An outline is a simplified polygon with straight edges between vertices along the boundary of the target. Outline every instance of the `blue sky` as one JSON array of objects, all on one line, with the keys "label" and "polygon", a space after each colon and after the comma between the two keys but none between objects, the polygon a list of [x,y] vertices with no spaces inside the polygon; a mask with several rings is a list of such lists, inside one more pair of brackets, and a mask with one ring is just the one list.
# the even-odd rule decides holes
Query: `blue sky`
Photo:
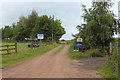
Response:
[{"label": "blue sky", "polygon": [[[0,4],[1,8],[1,12],[3,13],[0,13],[0,18],[3,20],[0,20],[0,27],[4,27],[6,25],[12,25],[10,24],[15,23],[19,21],[19,17],[21,16],[25,16],[26,17],[30,14],[33,9],[37,12],[39,16],[43,15],[47,15],[50,16],[54,15],[55,19],[60,19],[62,21],[62,25],[65,29],[66,33],[67,34],[63,35],[61,39],[64,39],[69,40],[73,38],[71,35],[72,33],[74,34],[78,33],[78,30],[76,28],[77,25],[81,25],[83,22],[83,18],[81,18],[82,13],[82,9],[81,4],[86,4],[86,5],[88,9],[91,5],[91,2],[93,2],[89,0],[83,1],[75,1],[77,0],[73,1],[67,0],[63,1],[63,2],[58,0],[58,2],[53,0],[49,1],[43,2],[43,0],[39,1],[41,0],[32,1],[34,0],[28,0],[30,1],[26,0],[27,1],[20,0],[22,1],[14,0],[5,0]],[[118,6],[117,2],[119,1],[114,1],[115,4],[114,4],[112,8],[111,8],[116,15],[118,15]]]}]

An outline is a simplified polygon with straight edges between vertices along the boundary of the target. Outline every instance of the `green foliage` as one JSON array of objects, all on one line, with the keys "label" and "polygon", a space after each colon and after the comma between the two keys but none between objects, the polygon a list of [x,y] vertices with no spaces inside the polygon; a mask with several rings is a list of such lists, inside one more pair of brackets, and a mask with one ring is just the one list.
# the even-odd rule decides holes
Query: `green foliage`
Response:
[{"label": "green foliage", "polygon": [[94,2],[91,8],[87,9],[86,8],[84,4],[83,7],[83,13],[84,11],[82,18],[83,16],[85,23],[86,21],[86,24],[82,24],[80,27],[78,24],[77,28],[79,31],[80,32],[76,35],[79,36],[83,37],[84,45],[88,48],[105,48],[103,47],[108,46],[111,41],[113,41],[112,35],[113,36],[115,31],[116,31],[117,20],[113,17],[115,17],[111,10],[109,8],[113,5],[109,2]]},{"label": "green foliage", "polygon": [[[101,74],[102,75],[106,78],[118,78],[119,76],[118,77],[119,73],[118,71],[120,66],[118,66],[118,54],[114,53],[113,55],[109,56],[107,56],[107,63],[100,69],[99,70]],[[119,59],[120,59],[120,58],[119,57]],[[119,62],[119,64],[120,64],[120,63]]]},{"label": "green foliage", "polygon": [[[114,14],[110,9],[111,6],[112,8],[112,3],[107,0],[109,2],[93,2],[92,7],[88,9],[87,10],[85,5],[83,5],[83,10],[84,12],[82,17],[84,18],[85,24],[82,24],[80,27],[78,24],[77,28],[79,31],[79,33],[73,36],[79,36],[83,37],[83,44],[85,45],[86,49],[88,49],[85,53],[91,57],[96,57],[96,56],[100,57],[105,56],[105,54],[109,52],[109,43],[114,41],[117,42],[118,42],[118,39],[113,39],[114,31],[116,34],[117,30],[117,25],[120,25],[120,24],[119,24],[117,19],[115,19],[115,15]],[[119,60],[120,60],[120,58],[118,59],[118,57],[119,55],[115,52],[113,53],[107,57],[107,61],[105,65],[101,70],[99,70],[103,76],[103,77],[107,78],[118,78],[118,67],[120,67],[120,65],[117,64],[120,64],[118,61]],[[114,79],[116,80],[118,79]]]},{"label": "green foliage", "polygon": [[0,29],[0,41],[2,39],[2,35],[3,29]]},{"label": "green foliage", "polygon": [[27,34],[25,35],[28,37],[30,37],[32,33],[33,28],[35,27],[38,16],[38,14],[37,13],[34,9],[30,15],[28,15],[28,18],[25,24],[26,24],[26,25],[25,29]]},{"label": "green foliage", "polygon": [[[114,43],[113,48],[112,54],[106,57],[106,64],[100,69],[99,70],[102,75],[106,78],[118,78],[120,79],[120,56],[119,51],[120,53],[120,46],[118,49],[118,54],[117,51],[117,47],[116,49],[117,44],[115,44]],[[119,79],[115,79],[117,80]]]},{"label": "green foliage", "polygon": [[106,52],[104,51],[105,52],[100,52],[100,50],[98,49],[93,48],[88,50],[84,52],[73,51],[74,43],[73,45],[74,41],[75,40],[71,41],[67,41],[67,43],[69,46],[68,56],[71,58],[80,58],[84,57],[82,58],[89,57],[101,57],[105,56]]},{"label": "green foliage", "polygon": [[7,38],[12,38],[13,32],[12,28],[9,26],[5,26],[4,31],[2,28],[3,32],[2,30],[3,37],[9,39]]},{"label": "green foliage", "polygon": [[54,23],[55,23],[54,26],[53,31],[54,35],[54,39],[57,40],[61,38],[64,33],[65,35],[65,30],[64,29],[61,25],[61,21],[57,19],[56,19]]},{"label": "green foliage", "polygon": [[114,42],[120,42],[120,38],[114,38]]},{"label": "green foliage", "polygon": [[24,40],[25,35],[24,37],[25,33],[25,31],[23,30],[25,30],[22,24],[20,22],[18,23],[17,23],[16,27],[12,30],[14,30],[13,35],[13,39],[18,40]]},{"label": "green foliage", "polygon": [[13,38],[15,40],[24,40],[25,38],[29,38],[34,37],[32,38],[37,38],[37,34],[44,34],[44,39],[45,41],[49,41],[52,40],[52,30],[53,32],[54,41],[58,41],[65,32],[64,28],[61,25],[61,21],[57,19],[55,21],[53,18],[46,16],[48,15],[38,16],[38,15],[36,11],[34,9],[31,14],[26,17],[22,16],[19,18],[19,22],[16,23],[18,24],[13,23],[11,27],[7,26],[6,27],[2,29],[3,37],[4,38]]},{"label": "green foliage", "polygon": [[[34,28],[33,27],[33,31],[32,35],[35,37],[38,36],[36,35],[41,33],[42,34],[45,34],[44,35],[45,40],[48,36],[48,35],[52,34],[51,33],[49,29],[52,27],[49,26],[50,22],[49,18],[47,17],[49,16],[43,15],[45,16],[41,16],[37,18],[36,24]],[[47,34],[44,33],[49,33]]]},{"label": "green foliage", "polygon": [[36,24],[34,28],[33,29],[33,35],[34,37],[38,35],[36,34],[40,34],[40,31],[43,35],[44,34],[45,41],[46,39],[48,41],[52,39],[51,35],[52,37],[52,28],[53,30],[53,36],[54,40],[57,40],[55,41],[59,40],[59,37],[60,39],[62,35],[65,34],[64,28],[61,26],[61,24],[60,20],[57,20],[56,18],[55,22],[52,18],[45,15],[44,15],[40,17],[39,16],[36,22]]},{"label": "green foliage", "polygon": [[77,52],[73,51],[73,48],[74,44],[73,46],[74,40],[70,41],[65,42],[69,45],[68,56],[69,57],[73,59],[75,58],[88,57],[90,57],[84,53],[80,52]]}]

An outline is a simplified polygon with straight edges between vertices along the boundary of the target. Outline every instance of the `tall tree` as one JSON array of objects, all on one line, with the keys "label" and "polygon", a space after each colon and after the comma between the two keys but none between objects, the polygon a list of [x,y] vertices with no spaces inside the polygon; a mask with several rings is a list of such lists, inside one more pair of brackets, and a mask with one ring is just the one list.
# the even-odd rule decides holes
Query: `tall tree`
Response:
[{"label": "tall tree", "polygon": [[19,21],[16,26],[13,30],[14,30],[13,34],[13,38],[16,40],[24,40],[25,36],[25,28],[23,26]]},{"label": "tall tree", "polygon": [[54,29],[53,33],[54,31],[53,35],[54,33],[54,38],[55,40],[59,40],[62,36],[64,33],[65,35],[65,30],[64,29],[61,25],[61,24],[60,20],[56,19],[54,22]]},{"label": "tall tree", "polygon": [[31,36],[33,28],[35,27],[36,21],[38,17],[38,15],[36,11],[34,9],[30,15],[29,15],[27,20],[25,22],[25,26],[24,24],[25,28],[26,36],[29,37]]},{"label": "tall tree", "polygon": [[9,28],[9,27],[6,26],[3,30],[4,35],[2,35],[6,38],[11,37],[13,37],[13,39],[18,40],[25,40],[23,39],[33,37],[36,38],[37,36],[37,34],[44,34],[44,40],[50,41],[52,39],[52,35],[50,34],[52,34],[52,30],[53,30],[54,38],[54,40],[59,40],[60,37],[64,34],[65,34],[64,28],[61,26],[61,24],[60,20],[54,20],[50,17],[46,16],[48,15],[38,16],[37,12],[33,10],[31,14],[29,15],[28,16],[28,17],[21,16],[19,19],[19,22],[15,23],[17,24],[13,23],[11,28],[9,29],[13,30],[13,36],[8,36],[11,34],[7,33]]},{"label": "tall tree", "polygon": [[79,35],[83,37],[84,39],[84,45],[87,47],[102,47],[107,46],[109,45],[109,41],[110,42],[114,39],[111,37],[115,34],[114,33],[116,30],[117,20],[116,22],[115,16],[110,9],[110,8],[112,5],[112,3],[108,2],[93,2],[92,5],[92,7],[88,9],[87,10],[85,5],[81,6],[83,7],[83,11],[84,11],[82,18],[83,17],[85,22],[87,23],[85,24],[80,25],[82,26],[77,26],[77,27],[79,30]]},{"label": "tall tree", "polygon": [[38,33],[39,34],[44,34],[44,36],[45,40],[49,41],[52,40],[52,31],[53,29],[54,38],[53,36],[54,40],[59,40],[63,34],[65,34],[64,28],[61,26],[61,24],[60,20],[57,20],[57,18],[54,22],[52,18],[47,16],[48,15],[44,15],[40,17],[39,16],[36,22],[36,24],[34,28],[33,29],[33,36],[36,37]]},{"label": "tall tree", "polygon": [[3,34],[4,32],[3,37],[9,39],[7,38],[12,38],[13,34],[13,31],[11,27],[9,26],[5,26],[4,30]]}]

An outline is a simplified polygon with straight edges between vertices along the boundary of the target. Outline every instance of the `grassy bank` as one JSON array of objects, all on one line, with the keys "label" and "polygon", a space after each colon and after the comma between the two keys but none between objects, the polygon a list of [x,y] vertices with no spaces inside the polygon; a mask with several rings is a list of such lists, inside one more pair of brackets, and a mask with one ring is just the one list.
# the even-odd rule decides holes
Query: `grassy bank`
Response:
[{"label": "grassy bank", "polygon": [[[2,68],[3,68],[16,64],[26,60],[40,55],[60,45],[58,44],[52,44],[54,45],[45,46],[41,48],[36,48],[35,50],[31,51],[27,52],[29,51],[27,51],[21,54],[16,54],[10,55],[2,56]],[[22,51],[22,50],[21,49],[21,51]]]},{"label": "grassy bank", "polygon": [[74,41],[68,41],[67,43],[69,47],[68,53],[68,57],[73,59],[83,57],[88,57],[88,56],[81,52],[73,51],[74,44],[73,46]]},{"label": "grassy bank", "polygon": [[73,51],[74,43],[74,41],[68,41],[67,43],[69,46],[68,57],[71,58],[81,58],[94,57],[101,57],[105,56],[103,53],[102,55],[98,49],[93,49],[95,48],[87,50],[84,52]]},{"label": "grassy bank", "polygon": [[[120,80],[120,54],[116,53],[116,51],[112,53],[112,55],[108,56],[107,57],[106,64],[100,69],[98,69],[98,70],[103,77],[108,78],[117,78],[112,80]],[[120,52],[120,49],[119,50]]]}]

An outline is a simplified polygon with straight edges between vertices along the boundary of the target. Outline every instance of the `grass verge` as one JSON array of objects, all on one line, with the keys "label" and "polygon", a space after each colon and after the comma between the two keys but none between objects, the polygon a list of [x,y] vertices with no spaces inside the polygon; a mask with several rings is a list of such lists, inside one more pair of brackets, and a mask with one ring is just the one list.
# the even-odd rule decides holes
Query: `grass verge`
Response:
[{"label": "grass verge", "polygon": [[2,68],[3,68],[14,65],[18,63],[22,62],[29,59],[40,55],[48,51],[49,51],[54,48],[60,45],[58,44],[52,44],[54,45],[45,46],[47,47],[38,48],[35,50],[31,52],[26,52],[23,54],[18,54],[8,55],[2,56]]},{"label": "grass verge", "polygon": [[74,51],[73,48],[74,44],[73,46],[74,41],[68,41],[70,42],[65,42],[68,44],[69,48],[68,53],[68,57],[72,59],[81,58],[82,57],[83,58],[90,57],[90,55],[89,55],[84,52],[82,52]]},{"label": "grass verge", "polygon": [[[90,57],[106,57],[107,61],[106,59],[106,64],[104,65],[99,69],[96,70],[99,71],[101,75],[105,78],[108,78],[105,80],[109,80],[111,77],[111,80],[120,80],[120,54],[119,54],[116,52],[115,52],[113,51],[112,55],[108,55],[105,53],[107,53],[104,49],[101,53],[99,50],[100,49],[90,49],[84,52],[85,53],[78,52],[74,52],[73,49],[73,42],[71,41],[69,42],[67,42],[69,46],[68,56],[71,58],[75,58]],[[120,48],[119,50],[118,53],[120,51]],[[115,46],[114,48],[116,48]],[[116,51],[116,49],[114,50]]]},{"label": "grass verge", "polygon": [[104,57],[106,55],[104,54],[103,54],[97,49],[92,48],[87,50],[84,52],[74,51],[73,46],[74,48],[73,42],[74,44],[74,41],[70,41],[66,43],[69,45],[68,56],[69,58],[73,58],[73,59],[77,58],[81,58],[94,57]]},{"label": "grass verge", "polygon": [[59,53],[65,46],[65,44],[63,44],[62,47],[61,46],[58,50],[57,49],[55,53]]},{"label": "grass verge", "polygon": [[100,69],[98,69],[98,70],[103,77],[106,78],[116,78],[112,80],[120,80],[120,71],[119,73],[120,64],[119,60],[120,60],[119,54],[115,53],[111,54],[113,55],[107,56],[106,64]]}]

